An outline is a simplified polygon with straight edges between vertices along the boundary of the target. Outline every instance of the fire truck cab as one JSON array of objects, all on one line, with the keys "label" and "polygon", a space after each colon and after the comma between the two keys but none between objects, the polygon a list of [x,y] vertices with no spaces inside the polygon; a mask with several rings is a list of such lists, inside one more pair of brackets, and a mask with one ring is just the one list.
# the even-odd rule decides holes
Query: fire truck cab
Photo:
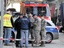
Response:
[{"label": "fire truck cab", "polygon": [[24,14],[25,13],[29,14],[28,13],[36,14],[38,16],[45,16],[47,20],[48,19],[51,19],[51,15],[49,5],[48,4],[44,2],[40,3],[36,2],[21,2],[20,5],[21,14],[22,12]]}]

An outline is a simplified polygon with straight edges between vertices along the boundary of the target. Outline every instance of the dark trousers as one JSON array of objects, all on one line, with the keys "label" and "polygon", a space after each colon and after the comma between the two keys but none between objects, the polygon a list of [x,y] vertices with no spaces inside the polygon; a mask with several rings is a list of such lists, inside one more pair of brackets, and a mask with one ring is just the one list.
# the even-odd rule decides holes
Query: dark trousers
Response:
[{"label": "dark trousers", "polygon": [[[17,30],[17,32],[16,39],[20,39],[21,36],[19,35],[21,35],[20,30]],[[20,40],[17,40],[16,42],[16,46],[19,46],[20,42]]]},{"label": "dark trousers", "polygon": [[34,30],[35,29],[30,29],[29,31],[31,35],[31,39],[35,39]]}]

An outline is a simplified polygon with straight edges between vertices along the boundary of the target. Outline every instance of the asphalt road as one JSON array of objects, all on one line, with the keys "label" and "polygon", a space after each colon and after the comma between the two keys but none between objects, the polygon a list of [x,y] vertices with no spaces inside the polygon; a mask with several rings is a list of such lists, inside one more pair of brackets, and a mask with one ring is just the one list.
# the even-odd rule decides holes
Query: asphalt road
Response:
[{"label": "asphalt road", "polygon": [[52,41],[52,43],[48,44],[46,44],[46,48],[64,48],[64,33],[59,33],[59,39],[57,40]]}]

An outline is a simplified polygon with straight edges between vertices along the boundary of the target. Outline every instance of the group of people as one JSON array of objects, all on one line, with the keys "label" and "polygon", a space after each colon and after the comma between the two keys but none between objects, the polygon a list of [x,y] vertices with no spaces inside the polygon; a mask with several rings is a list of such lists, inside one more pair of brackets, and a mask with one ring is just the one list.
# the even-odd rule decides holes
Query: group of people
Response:
[{"label": "group of people", "polygon": [[[19,16],[13,23],[13,18],[15,18],[11,15],[11,11],[9,9],[6,14],[3,16],[4,19],[3,23],[4,21],[4,26],[3,24],[5,33],[4,35],[4,39],[5,38],[9,39],[11,36],[11,28],[13,27],[17,32],[16,38],[18,39],[22,39],[19,41],[17,39],[16,43],[16,47],[18,47],[20,45],[21,48],[24,46],[24,42],[26,47],[27,48],[28,48],[29,42],[28,43],[29,39],[29,34],[31,34],[32,46],[33,46],[34,41],[36,44],[36,46],[45,46],[45,40],[44,42],[46,35],[45,29],[46,23],[44,19],[44,16],[41,16],[39,17],[35,14],[32,15],[31,13],[27,14],[27,16],[24,14],[19,13],[18,17]],[[4,42],[7,46],[10,42],[10,40],[4,40]],[[24,40],[25,38],[25,42]]]}]

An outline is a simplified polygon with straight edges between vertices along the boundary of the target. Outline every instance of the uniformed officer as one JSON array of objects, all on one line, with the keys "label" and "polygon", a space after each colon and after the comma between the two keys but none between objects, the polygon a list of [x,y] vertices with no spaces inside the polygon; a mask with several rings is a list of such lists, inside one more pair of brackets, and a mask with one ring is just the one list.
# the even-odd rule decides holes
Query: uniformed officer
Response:
[{"label": "uniformed officer", "polygon": [[29,21],[30,19],[31,27],[29,29],[29,33],[30,31],[32,42],[34,39],[34,31],[33,27],[34,19],[32,14],[30,12],[28,15]]},{"label": "uniformed officer", "polygon": [[39,46],[45,46],[45,40],[46,34],[45,29],[46,23],[44,19],[44,16],[42,16],[41,19],[41,33],[40,31],[41,39],[41,45]]},{"label": "uniformed officer", "polygon": [[34,30],[35,36],[36,46],[39,46],[40,39],[40,35],[41,25],[41,19],[39,17],[38,18],[36,14],[33,15],[34,19]]}]

